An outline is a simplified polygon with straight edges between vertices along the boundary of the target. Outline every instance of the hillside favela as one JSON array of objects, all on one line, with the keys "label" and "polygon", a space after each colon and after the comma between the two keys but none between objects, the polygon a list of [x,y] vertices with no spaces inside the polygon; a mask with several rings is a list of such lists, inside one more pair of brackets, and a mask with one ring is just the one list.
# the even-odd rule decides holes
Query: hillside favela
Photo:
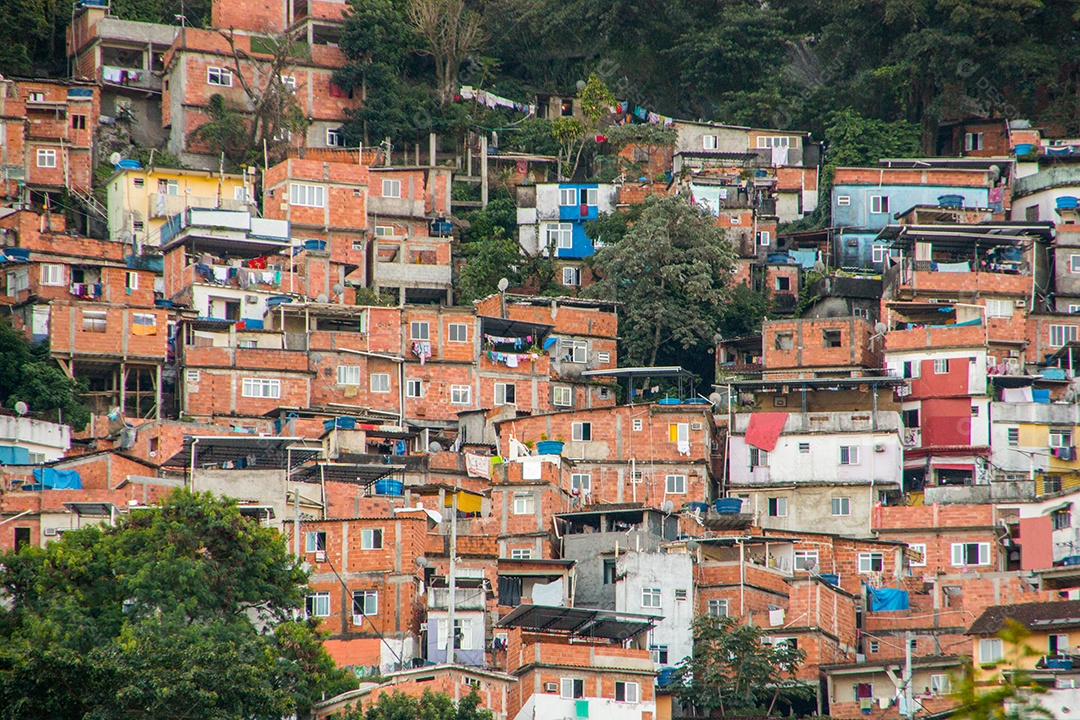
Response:
[{"label": "hillside favela", "polygon": [[1068,0],[667,0],[5,0],[0,3],[0,720],[550,720],[1080,718],[1080,303],[1080,14]]}]

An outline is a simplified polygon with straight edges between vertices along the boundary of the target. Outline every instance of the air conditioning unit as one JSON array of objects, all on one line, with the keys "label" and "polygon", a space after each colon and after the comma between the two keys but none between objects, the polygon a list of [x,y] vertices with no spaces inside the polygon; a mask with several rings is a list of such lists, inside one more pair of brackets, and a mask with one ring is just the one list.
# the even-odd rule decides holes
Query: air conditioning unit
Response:
[{"label": "air conditioning unit", "polygon": [[699,431],[703,429],[703,424],[700,422],[692,422],[690,425],[690,429],[695,431]]},{"label": "air conditioning unit", "polygon": [[1019,358],[1021,353],[1017,350],[1013,349],[1008,351],[1009,355],[1009,357],[1014,358]]},{"label": "air conditioning unit", "polygon": [[52,527],[46,527],[43,532],[45,536],[53,537],[57,535],[57,529]]},{"label": "air conditioning unit", "polygon": [[185,374],[186,382],[189,383],[198,383],[200,379],[200,371],[196,369],[188,369]]},{"label": "air conditioning unit", "polygon": [[246,303],[250,304],[254,304],[258,303],[258,296],[254,295],[245,295],[244,298]]},{"label": "air conditioning unit", "polygon": [[554,682],[547,682],[544,686],[544,691],[547,693],[554,693],[558,692],[558,683]]},{"label": "air conditioning unit", "polygon": [[325,551],[317,551],[314,553],[316,562],[326,562],[326,555]]},{"label": "air conditioning unit", "polygon": [[1023,308],[1027,307],[1027,301],[1023,299],[1015,299],[1014,302],[1014,307],[1019,308]]},{"label": "air conditioning unit", "polygon": [[874,445],[874,452],[879,453],[885,453],[885,443],[878,443]]}]

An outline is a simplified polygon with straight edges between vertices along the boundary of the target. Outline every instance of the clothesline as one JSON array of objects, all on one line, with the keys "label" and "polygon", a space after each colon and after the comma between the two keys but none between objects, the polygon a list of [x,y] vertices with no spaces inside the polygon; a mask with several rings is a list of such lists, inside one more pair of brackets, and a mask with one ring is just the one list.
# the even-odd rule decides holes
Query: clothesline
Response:
[{"label": "clothesline", "polygon": [[[509,108],[528,115],[535,115],[538,107],[534,104],[517,102],[483,90],[478,90],[471,86],[466,85],[461,87],[455,99],[462,101],[473,100],[490,108],[502,107]],[[624,122],[632,118],[651,124],[661,124],[665,126],[671,126],[674,122],[674,118],[651,111],[641,106],[635,105],[631,106],[628,101],[622,101],[610,108],[612,115],[625,115]]]},{"label": "clothesline", "polygon": [[515,349],[520,349],[528,347],[533,343],[534,336],[530,335],[522,337],[512,337],[492,335],[485,333],[483,336],[486,344],[490,346],[501,345],[513,345]]}]

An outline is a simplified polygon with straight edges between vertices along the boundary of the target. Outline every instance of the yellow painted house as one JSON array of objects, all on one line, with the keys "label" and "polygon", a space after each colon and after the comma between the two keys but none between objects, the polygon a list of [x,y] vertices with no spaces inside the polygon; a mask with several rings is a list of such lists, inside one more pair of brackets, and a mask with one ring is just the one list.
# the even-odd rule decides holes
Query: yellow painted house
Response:
[{"label": "yellow painted house", "polygon": [[[1060,675],[1071,675],[1080,669],[1080,600],[1061,600],[992,606],[988,607],[970,627],[967,634],[973,637],[973,666],[977,682],[983,684],[996,682],[1001,672],[1016,668],[1026,670],[1033,679],[1041,683]],[[1000,634],[1006,629],[1008,620],[1013,620],[1028,630],[1030,634],[1018,647]]]},{"label": "yellow painted house", "polygon": [[1076,450],[1080,442],[1080,407],[1074,403],[994,402],[991,407],[992,426],[991,435],[993,467],[1005,474],[1004,480],[1035,480],[1037,495],[1042,496],[1080,487],[1080,453]]},{"label": "yellow painted house", "polygon": [[160,230],[167,220],[189,208],[218,208],[230,210],[240,210],[248,207],[251,179],[241,174],[221,174],[203,170],[157,168],[120,168],[109,178],[107,186],[107,203],[110,239],[123,242],[134,242],[144,246],[156,246],[160,244]]}]

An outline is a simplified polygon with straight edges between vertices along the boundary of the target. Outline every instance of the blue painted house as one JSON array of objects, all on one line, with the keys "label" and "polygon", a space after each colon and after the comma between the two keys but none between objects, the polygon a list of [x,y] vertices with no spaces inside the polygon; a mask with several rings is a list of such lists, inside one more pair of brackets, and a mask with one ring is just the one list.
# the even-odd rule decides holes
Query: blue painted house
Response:
[{"label": "blue painted house", "polygon": [[611,184],[585,183],[545,183],[531,186],[519,186],[517,216],[520,246],[527,254],[549,256],[566,261],[558,263],[563,269],[563,284],[570,286],[580,284],[580,272],[576,270],[581,260],[593,254],[595,247],[584,231],[585,223],[613,210],[617,202],[618,188]]}]

